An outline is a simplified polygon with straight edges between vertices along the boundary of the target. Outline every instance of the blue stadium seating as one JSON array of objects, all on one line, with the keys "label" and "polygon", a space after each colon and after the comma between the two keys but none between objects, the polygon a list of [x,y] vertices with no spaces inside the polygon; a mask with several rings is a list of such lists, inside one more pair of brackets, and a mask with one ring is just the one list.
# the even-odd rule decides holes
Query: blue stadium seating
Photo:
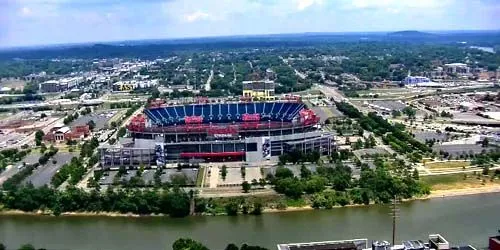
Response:
[{"label": "blue stadium seating", "polygon": [[263,102],[254,102],[252,103],[241,103],[219,104],[193,104],[181,106],[177,106],[145,109],[145,115],[155,124],[161,126],[167,126],[177,124],[185,124],[185,116],[201,116],[204,123],[229,123],[242,121],[243,114],[260,114],[262,121],[282,121],[289,122],[298,116],[300,110],[304,109],[304,104],[300,103]]}]

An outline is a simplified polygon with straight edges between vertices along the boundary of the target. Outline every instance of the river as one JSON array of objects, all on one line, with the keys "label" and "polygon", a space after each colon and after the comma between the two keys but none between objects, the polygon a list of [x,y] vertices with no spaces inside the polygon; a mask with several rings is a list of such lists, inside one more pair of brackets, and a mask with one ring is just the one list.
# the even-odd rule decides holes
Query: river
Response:
[{"label": "river", "polygon": [[[129,218],[125,217],[59,217],[37,216],[0,216],[0,241],[13,249],[24,243],[33,243],[37,248],[87,250],[138,250],[171,249],[172,242],[181,237],[189,237],[202,242],[213,250],[222,250],[230,242],[238,244],[246,243],[268,247],[273,250],[278,243],[335,240],[361,238],[391,240],[391,226],[390,209],[386,206],[373,205],[368,207],[337,208],[330,210],[290,212],[284,213],[270,213],[259,216],[239,216],[235,217],[221,216],[204,216],[175,219],[166,217]],[[398,240],[415,239],[426,239],[429,233],[440,233],[451,242],[472,244],[479,248],[486,248],[488,236],[500,230],[500,193],[444,198],[408,202],[400,205],[400,217],[398,221]]]}]

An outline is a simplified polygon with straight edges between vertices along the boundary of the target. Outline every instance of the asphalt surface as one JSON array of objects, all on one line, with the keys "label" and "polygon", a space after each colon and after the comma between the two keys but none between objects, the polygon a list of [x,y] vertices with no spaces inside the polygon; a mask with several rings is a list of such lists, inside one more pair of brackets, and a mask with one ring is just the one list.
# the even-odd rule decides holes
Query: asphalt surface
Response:
[{"label": "asphalt surface", "polygon": [[484,150],[487,152],[491,150],[497,148],[491,147],[482,147],[481,145],[477,144],[451,144],[447,145],[435,145],[433,148],[434,151],[438,152],[441,150],[445,152],[448,152],[449,154],[454,156],[464,154],[468,154],[472,152],[474,154],[478,154],[482,152]]},{"label": "asphalt surface", "polygon": [[110,119],[120,111],[118,110],[110,110],[106,111],[103,111],[89,114],[84,116],[80,116],[74,121],[70,124],[72,126],[85,125],[91,120],[93,120],[96,125],[95,129],[101,129],[105,127]]},{"label": "asphalt surface", "polygon": [[415,139],[423,143],[426,141],[424,140],[429,140],[436,139],[436,141],[442,141],[446,140],[448,136],[444,133],[439,134],[439,133],[431,131],[421,131],[417,132],[412,133],[415,135]]},{"label": "asphalt surface", "polygon": [[23,159],[23,160],[16,163],[11,166],[1,173],[0,174],[0,185],[4,183],[5,181],[21,171],[22,170],[17,167],[20,165],[24,162],[27,164],[33,164],[37,162],[40,156],[40,154],[36,153],[32,153],[28,155]]},{"label": "asphalt surface", "polygon": [[[176,169],[164,169],[162,174],[160,177],[162,183],[171,182],[171,177],[177,175],[182,174],[186,176],[188,184],[195,184],[197,179],[198,169],[182,169],[180,172]],[[119,171],[106,171],[107,175],[104,175],[99,182],[100,185],[111,185],[114,179],[118,172]],[[142,177],[146,184],[150,183],[154,183],[154,177],[156,170],[154,169],[150,169],[148,170],[144,170]],[[128,181],[129,180],[136,175],[137,170],[128,170],[128,174],[125,174],[122,178]]]},{"label": "asphalt surface", "polygon": [[[31,176],[26,179],[23,183],[27,183],[31,182],[34,187],[39,187],[50,184],[52,178],[63,165],[70,162],[72,158],[78,155],[74,153],[64,152],[59,152],[51,158],[45,165],[39,167],[33,172]],[[55,164],[53,164],[53,160],[57,160]]]}]

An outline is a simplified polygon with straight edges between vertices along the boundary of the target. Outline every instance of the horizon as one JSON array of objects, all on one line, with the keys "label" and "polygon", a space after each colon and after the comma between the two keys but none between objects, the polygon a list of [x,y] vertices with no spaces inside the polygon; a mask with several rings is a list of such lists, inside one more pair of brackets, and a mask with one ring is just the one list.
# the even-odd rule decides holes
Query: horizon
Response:
[{"label": "horizon", "polygon": [[500,23],[495,20],[500,13],[500,2],[493,0],[478,0],[473,2],[465,0],[422,0],[418,2],[391,0],[225,0],[148,0],[139,2],[128,0],[7,0],[0,2],[0,47],[5,48],[104,42],[206,38],[213,37],[250,36],[315,33],[355,33],[390,32],[408,30],[429,31],[500,30]]},{"label": "horizon", "polygon": [[97,40],[93,41],[86,41],[70,43],[35,44],[31,45],[10,46],[4,47],[0,44],[0,51],[14,50],[19,49],[41,49],[59,47],[66,47],[96,45],[100,44],[107,45],[116,46],[117,43],[129,43],[146,42],[151,41],[151,43],[157,42],[201,40],[204,39],[210,40],[211,39],[228,39],[235,38],[235,39],[276,37],[285,36],[296,36],[319,35],[336,35],[340,36],[345,35],[360,35],[364,34],[369,35],[387,35],[391,33],[402,32],[415,32],[439,35],[475,33],[500,33],[500,29],[487,29],[465,30],[414,30],[406,29],[408,30],[378,31],[357,31],[335,32],[308,32],[286,33],[277,33],[245,34],[223,35],[204,36],[182,37],[156,38],[133,39],[100,41]]}]

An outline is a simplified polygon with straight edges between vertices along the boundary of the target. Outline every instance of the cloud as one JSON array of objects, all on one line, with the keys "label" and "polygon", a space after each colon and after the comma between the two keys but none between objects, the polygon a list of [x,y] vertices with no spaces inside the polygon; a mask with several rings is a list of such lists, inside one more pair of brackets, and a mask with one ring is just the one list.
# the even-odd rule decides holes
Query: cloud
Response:
[{"label": "cloud", "polygon": [[434,8],[446,6],[452,4],[455,0],[403,0],[344,0],[345,4],[348,8],[355,9],[380,9],[393,10],[403,8]]},{"label": "cloud", "polygon": [[22,7],[24,8],[21,8],[20,12],[21,16],[30,16],[32,14],[32,10],[31,9],[27,7]]},{"label": "cloud", "polygon": [[323,4],[323,0],[298,0],[297,5],[297,9],[300,11],[302,11],[316,4]]},{"label": "cloud", "polygon": [[95,41],[104,41],[126,39],[196,37],[204,36],[317,32],[384,31],[412,29],[422,30],[483,29],[500,29],[500,24],[497,20],[500,12],[500,0],[494,0],[0,0],[0,46]]},{"label": "cloud", "polygon": [[202,20],[215,20],[214,16],[208,13],[203,12],[198,10],[190,14],[188,14],[184,16],[184,20],[188,22],[194,22]]}]

